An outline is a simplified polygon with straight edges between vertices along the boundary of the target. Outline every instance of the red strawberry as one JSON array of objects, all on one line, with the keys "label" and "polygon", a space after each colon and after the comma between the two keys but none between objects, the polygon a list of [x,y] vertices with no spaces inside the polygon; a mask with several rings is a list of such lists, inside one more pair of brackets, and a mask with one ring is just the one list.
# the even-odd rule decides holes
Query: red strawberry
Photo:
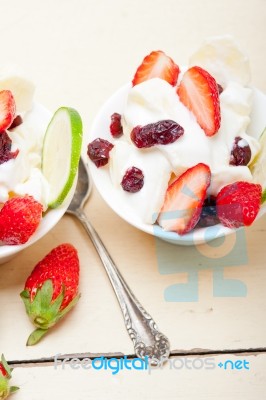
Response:
[{"label": "red strawberry", "polygon": [[77,302],[80,296],[78,293],[79,277],[79,261],[77,251],[72,245],[66,243],[58,246],[51,251],[47,256],[37,264],[26,281],[24,291],[22,291],[21,296],[24,302],[28,316],[37,328],[30,336],[26,345],[34,345],[46,334],[48,329],[57,323]]},{"label": "red strawberry", "polygon": [[194,66],[186,71],[177,90],[177,92],[181,101],[195,116],[199,125],[204,131],[207,136],[212,136],[217,132],[220,127],[221,119],[219,93],[218,86],[214,78],[206,71],[198,66]]},{"label": "red strawberry", "polygon": [[11,374],[12,370],[7,363],[3,355],[1,356],[0,367],[0,399],[2,400],[6,399],[9,395],[9,394],[13,393],[19,389],[18,387],[13,387],[15,386],[10,387],[9,385],[9,381],[11,378]]},{"label": "red strawberry", "polygon": [[247,182],[239,181],[228,185],[221,189],[217,196],[216,203],[218,218],[223,225],[230,228],[237,228],[241,226],[248,226],[252,224],[256,217],[259,211],[261,202],[262,190],[261,185]]},{"label": "red strawberry", "polygon": [[10,90],[4,90],[0,91],[0,132],[4,131],[10,127],[15,117],[16,113],[16,107],[14,98]]},{"label": "red strawberry", "polygon": [[164,230],[169,231],[174,231],[181,235],[186,233],[193,229],[199,220],[204,200],[206,196],[206,192],[210,184],[211,174],[210,168],[207,165],[200,163],[189,169],[173,182],[167,189],[163,206],[160,212],[158,221]]},{"label": "red strawberry", "polygon": [[0,363],[0,376],[3,375],[1,376],[6,377],[8,374],[5,368],[1,362]]},{"label": "red strawberry", "polygon": [[17,245],[26,243],[31,236],[36,230],[42,218],[42,205],[31,196],[25,195],[26,196],[12,198],[6,202],[0,212],[0,241],[7,245]]},{"label": "red strawberry", "polygon": [[166,81],[173,86],[176,85],[178,77],[180,71],[178,66],[174,62],[174,61],[163,52],[159,50],[160,51],[154,51],[145,57],[142,63],[138,68],[136,72],[132,82],[133,86],[134,86],[142,82],[152,78],[160,78]]}]

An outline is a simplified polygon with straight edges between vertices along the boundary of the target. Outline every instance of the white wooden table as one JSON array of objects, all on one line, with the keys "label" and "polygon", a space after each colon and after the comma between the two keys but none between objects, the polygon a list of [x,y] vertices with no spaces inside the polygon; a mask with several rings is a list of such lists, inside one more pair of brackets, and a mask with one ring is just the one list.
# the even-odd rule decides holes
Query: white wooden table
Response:
[{"label": "white wooden table", "polygon": [[[173,247],[135,229],[122,220],[110,210],[94,189],[86,211],[133,291],[171,341],[172,359],[162,370],[144,371],[121,371],[114,376],[110,371],[74,370],[69,366],[55,370],[52,359],[57,354],[82,354],[78,356],[133,356],[133,347],[125,329],[119,306],[95,250],[80,225],[69,216],[65,216],[46,237],[0,268],[0,297],[1,311],[0,350],[15,367],[13,382],[22,387],[13,399],[98,399],[107,398],[180,399],[264,399],[266,386],[266,290],[265,239],[266,221],[265,217],[237,237],[231,236],[225,244],[195,248]],[[232,33],[249,55],[251,64],[254,85],[266,93],[265,56],[265,34],[266,2],[262,0],[201,0],[111,0],[61,0],[44,2],[29,0],[0,0],[1,24],[1,62],[11,61],[23,67],[37,85],[36,99],[53,111],[62,104],[72,106],[80,110],[88,136],[93,118],[101,105],[115,90],[131,78],[137,65],[149,51],[160,48],[169,54],[180,64],[185,64],[189,55],[206,36],[224,33]],[[81,262],[81,299],[77,307],[35,347],[27,348],[24,343],[32,329],[19,296],[26,278],[33,267],[53,246],[64,242],[71,242],[78,248]],[[199,368],[200,361],[209,359],[216,365],[213,369]],[[249,369],[236,369],[235,361],[249,362]],[[162,261],[165,254],[174,254],[168,263]],[[235,367],[224,369],[224,363],[229,360]],[[179,367],[187,361],[197,367]]]}]

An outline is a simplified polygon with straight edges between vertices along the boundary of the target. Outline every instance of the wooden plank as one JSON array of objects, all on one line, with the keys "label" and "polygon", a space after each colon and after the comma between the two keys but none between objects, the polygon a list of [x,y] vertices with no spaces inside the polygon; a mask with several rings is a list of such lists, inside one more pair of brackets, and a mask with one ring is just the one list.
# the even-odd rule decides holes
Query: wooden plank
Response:
[{"label": "wooden plank", "polygon": [[[85,134],[89,136],[92,121],[100,106],[119,87],[130,79],[144,55],[160,46],[180,64],[185,64],[190,54],[206,36],[221,33],[232,33],[247,51],[251,61],[254,85],[266,92],[265,56],[264,49],[265,5],[261,0],[246,0],[244,8],[241,0],[230,1],[218,0],[215,8],[211,0],[198,1],[168,0],[166,8],[164,0],[146,0],[138,3],[125,0],[113,0],[68,2],[48,0],[37,7],[33,0],[10,0],[1,4],[3,39],[1,43],[2,58],[22,66],[37,84],[37,99],[52,110],[64,104],[77,108],[83,117]],[[123,221],[109,209],[94,191],[86,210],[132,289],[171,341],[172,350],[211,349],[215,350],[265,347],[266,325],[264,314],[266,305],[265,278],[265,237],[266,221],[265,217],[246,232],[246,238],[236,241],[241,247],[235,247],[232,236],[228,241],[238,250],[239,257],[233,263],[226,253],[217,257],[226,261],[223,266],[217,265],[216,248],[194,249],[176,248],[176,261],[172,267],[161,262],[159,255],[169,251],[166,245],[162,247],[150,236],[138,231]],[[81,227],[69,217],[65,217],[45,238],[8,263],[0,267],[0,293],[1,315],[0,344],[2,350],[12,359],[31,359],[51,356],[57,353],[69,353],[84,352],[101,353],[120,352],[131,355],[133,347],[126,332],[117,302],[97,256]],[[19,295],[27,276],[35,264],[54,246],[65,241],[71,242],[78,248],[81,262],[81,299],[75,310],[63,321],[35,348],[25,348],[25,342],[32,328],[25,314]],[[215,261],[217,267],[211,266],[205,268],[207,260]],[[187,301],[180,301],[181,289]],[[161,30],[162,24],[168,27]]]},{"label": "wooden plank", "polygon": [[[18,257],[1,267],[0,288],[1,315],[4,323],[0,332],[0,341],[2,349],[9,352],[11,357],[17,359],[31,359],[51,356],[58,353],[94,352],[98,353],[117,352],[132,354],[133,347],[125,329],[121,313],[109,282],[96,253],[81,226],[70,217],[66,216],[41,242],[26,250]],[[265,217],[248,230],[246,238],[248,261],[241,266],[224,267],[223,271],[225,279],[236,279],[246,285],[246,295],[242,297],[221,297],[213,295],[213,281],[216,267],[200,270],[198,274],[198,299],[194,301],[165,301],[164,294],[168,287],[174,284],[186,284],[188,277],[188,270],[194,268],[193,264],[184,268],[182,261],[188,258],[188,248],[177,248],[178,256],[176,273],[161,274],[158,265],[155,239],[134,229],[109,211],[94,192],[91,202],[87,207],[87,211],[126,279],[137,296],[170,340],[172,350],[189,350],[196,348],[217,350],[265,347],[266,325],[264,314],[266,299],[265,287],[266,271],[264,267],[264,238],[261,233],[265,230]],[[19,294],[23,287],[24,281],[35,263],[54,246],[65,241],[70,241],[78,248],[81,262],[81,289],[82,296],[78,305],[37,347],[25,348],[25,341],[32,328],[25,314]],[[203,251],[209,252],[211,257],[216,248],[209,247]],[[119,226],[119,230],[113,230],[113,226]],[[11,340],[15,333],[15,341]],[[14,320],[16,324],[14,333]]]},{"label": "wooden plank", "polygon": [[[253,398],[263,400],[265,394],[266,368],[266,354],[258,354],[260,355],[222,356],[203,358],[173,358],[163,369],[143,370],[121,370],[114,375],[115,370],[104,370],[84,369],[76,363],[75,368],[80,367],[79,369],[73,369],[68,365],[55,369],[55,366],[43,367],[14,368],[12,383],[20,386],[20,390],[13,398],[17,400],[28,398],[33,398],[37,400],[43,400],[49,398],[55,398],[67,400],[104,399],[108,393],[108,399],[114,399],[121,400],[125,398],[132,400],[137,397],[143,399],[170,399],[191,400],[196,398],[204,400],[209,399],[226,400],[249,400]],[[117,362],[113,361],[114,369]],[[217,366],[222,363],[222,367]]]}]

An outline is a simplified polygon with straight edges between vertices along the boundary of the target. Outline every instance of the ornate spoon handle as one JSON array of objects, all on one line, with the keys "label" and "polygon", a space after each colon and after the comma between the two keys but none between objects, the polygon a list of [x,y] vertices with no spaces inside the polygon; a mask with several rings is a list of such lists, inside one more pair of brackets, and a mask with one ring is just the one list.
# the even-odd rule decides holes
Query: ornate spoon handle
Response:
[{"label": "ornate spoon handle", "polygon": [[170,346],[168,338],[159,331],[155,322],[138,301],[125,281],[115,264],[98,234],[88,220],[84,212],[80,209],[72,213],[80,220],[91,239],[101,259],[112,285],[123,313],[125,324],[129,335],[133,343],[136,355],[140,358],[149,357],[150,363],[155,365],[168,359],[170,352]]}]

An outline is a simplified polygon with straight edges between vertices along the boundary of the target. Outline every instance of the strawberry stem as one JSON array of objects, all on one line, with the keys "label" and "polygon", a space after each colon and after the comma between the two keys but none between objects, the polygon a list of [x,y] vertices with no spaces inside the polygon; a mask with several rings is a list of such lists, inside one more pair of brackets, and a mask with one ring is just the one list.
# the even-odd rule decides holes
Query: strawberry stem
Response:
[{"label": "strawberry stem", "polygon": [[47,333],[48,329],[42,329],[38,328],[32,332],[28,339],[26,344],[27,346],[31,346],[34,345],[40,341],[43,336]]}]

